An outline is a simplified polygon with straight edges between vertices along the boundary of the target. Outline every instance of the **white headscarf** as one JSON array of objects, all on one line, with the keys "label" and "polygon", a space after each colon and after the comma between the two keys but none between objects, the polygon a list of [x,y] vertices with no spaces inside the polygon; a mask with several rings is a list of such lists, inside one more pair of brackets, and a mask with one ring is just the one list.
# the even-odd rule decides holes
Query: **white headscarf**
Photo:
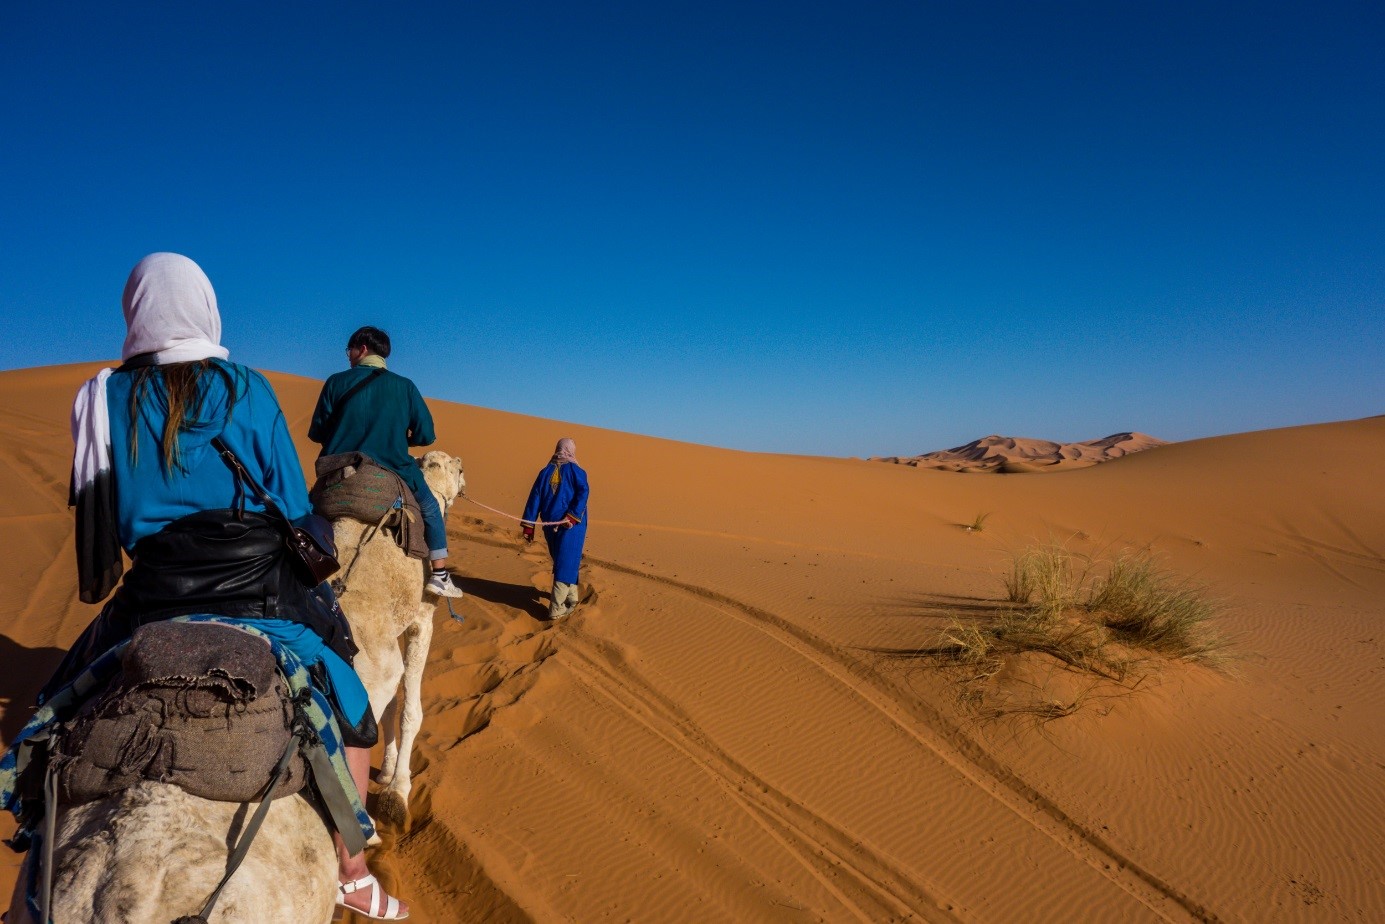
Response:
[{"label": "white headscarf", "polygon": [[182,362],[212,358],[227,359],[230,352],[220,345],[221,325],[215,293],[207,277],[193,260],[178,254],[161,252],[147,255],[134,267],[125,286],[122,302],[127,331],[121,358],[127,360],[136,355],[154,353],[159,364]]}]

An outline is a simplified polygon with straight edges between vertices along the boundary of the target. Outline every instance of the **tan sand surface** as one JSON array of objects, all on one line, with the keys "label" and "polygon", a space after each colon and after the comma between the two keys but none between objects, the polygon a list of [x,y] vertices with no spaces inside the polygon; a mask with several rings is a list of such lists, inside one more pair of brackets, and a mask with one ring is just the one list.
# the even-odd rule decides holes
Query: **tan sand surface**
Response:
[{"label": "tan sand surface", "polygon": [[[520,544],[513,522],[461,500],[449,518],[454,557],[467,592],[459,625],[441,607],[426,682],[410,831],[389,833],[374,863],[426,921],[1306,921],[1385,921],[1385,417],[1183,442],[1043,478],[966,478],[861,460],[767,455],[711,448],[433,401],[441,448],[463,457],[471,497],[515,513],[558,436],[573,436],[593,487],[581,609],[556,627],[546,624],[547,552]],[[1048,724],[978,721],[956,703],[957,686],[925,662],[873,653],[931,645],[951,615],[994,610],[1011,552],[1050,537],[1081,553],[1143,546],[1226,601],[1223,624],[1240,654],[1232,677],[1198,665],[1170,665],[1136,690]],[[67,493],[69,401],[90,365],[0,372],[0,512],[10,532],[0,573],[5,741],[23,724],[35,690],[95,610],[76,601]],[[316,453],[304,434],[319,382],[271,373],[306,465]],[[5,857],[0,884],[11,884],[18,859]]]},{"label": "tan sand surface", "polygon": [[1062,443],[1038,439],[990,435],[958,447],[911,456],[873,457],[871,461],[889,462],[916,468],[956,472],[1013,474],[1062,471],[1089,466],[1167,444],[1164,440],[1136,432],[1121,432],[1100,439],[1070,443]]}]

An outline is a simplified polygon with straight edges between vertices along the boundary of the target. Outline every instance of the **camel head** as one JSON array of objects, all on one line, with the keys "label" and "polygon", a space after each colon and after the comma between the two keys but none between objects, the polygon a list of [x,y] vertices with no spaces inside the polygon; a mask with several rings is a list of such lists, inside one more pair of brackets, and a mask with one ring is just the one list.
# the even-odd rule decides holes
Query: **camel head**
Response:
[{"label": "camel head", "polygon": [[436,496],[445,516],[458,495],[459,496],[466,486],[461,459],[440,451],[435,450],[427,452],[418,462],[424,474],[426,483]]}]

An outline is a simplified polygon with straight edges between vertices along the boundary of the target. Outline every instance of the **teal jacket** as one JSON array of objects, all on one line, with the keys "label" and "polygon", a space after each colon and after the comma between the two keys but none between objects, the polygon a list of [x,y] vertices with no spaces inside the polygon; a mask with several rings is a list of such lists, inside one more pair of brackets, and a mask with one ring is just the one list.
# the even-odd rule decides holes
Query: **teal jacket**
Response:
[{"label": "teal jacket", "polygon": [[432,417],[419,391],[411,380],[387,370],[351,396],[329,429],[330,418],[341,396],[372,371],[370,367],[358,366],[330,376],[323,385],[308,432],[309,439],[322,445],[321,456],[358,451],[371,457],[381,466],[398,474],[416,494],[428,490],[420,469],[409,453],[409,448],[431,445],[436,439]]}]

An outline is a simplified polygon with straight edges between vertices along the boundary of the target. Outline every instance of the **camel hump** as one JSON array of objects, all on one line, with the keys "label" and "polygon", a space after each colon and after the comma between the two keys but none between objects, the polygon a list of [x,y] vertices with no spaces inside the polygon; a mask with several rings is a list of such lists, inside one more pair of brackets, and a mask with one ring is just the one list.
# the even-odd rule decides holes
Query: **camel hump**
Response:
[{"label": "camel hump", "polygon": [[[122,669],[104,693],[71,722],[59,745],[59,799],[65,803],[84,803],[109,796],[143,780],[170,783],[199,798],[241,803],[259,799],[290,739],[294,708],[271,648],[261,639],[227,626],[179,622],[158,622],[139,628],[122,656]],[[286,774],[270,795],[273,799],[298,792],[304,786],[307,770],[301,755],[295,755]]]}]

